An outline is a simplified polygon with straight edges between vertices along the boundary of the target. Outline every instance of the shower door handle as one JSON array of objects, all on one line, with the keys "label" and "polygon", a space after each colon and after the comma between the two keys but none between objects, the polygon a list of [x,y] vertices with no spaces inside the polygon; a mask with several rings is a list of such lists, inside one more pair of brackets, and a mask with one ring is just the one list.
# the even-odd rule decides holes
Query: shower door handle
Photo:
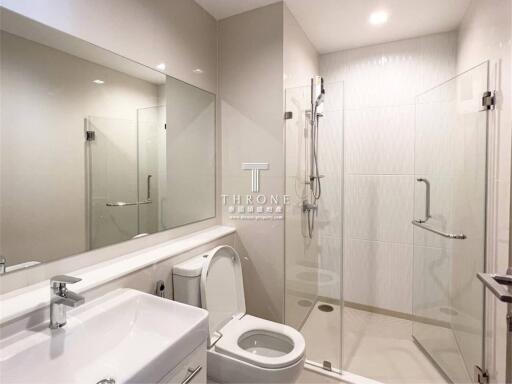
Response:
[{"label": "shower door handle", "polygon": [[107,202],[106,205],[108,207],[116,207],[131,206],[149,204],[153,202],[150,200],[145,200],[147,201],[137,202],[121,202],[123,201],[115,202]]},{"label": "shower door handle", "polygon": [[441,231],[424,224],[425,223],[419,220],[413,220],[411,223],[416,226],[425,230],[436,234],[446,238],[453,239],[461,240],[466,239],[466,235],[462,233],[459,234],[447,233]]},{"label": "shower door handle", "polygon": [[431,218],[430,207],[430,182],[425,178],[417,178],[416,181],[425,183],[426,188],[425,203],[425,214],[424,219],[415,220],[419,223],[425,223]]},{"label": "shower door handle", "polygon": [[149,201],[151,200],[151,181],[152,175],[148,175],[147,178],[147,196],[146,200]]}]

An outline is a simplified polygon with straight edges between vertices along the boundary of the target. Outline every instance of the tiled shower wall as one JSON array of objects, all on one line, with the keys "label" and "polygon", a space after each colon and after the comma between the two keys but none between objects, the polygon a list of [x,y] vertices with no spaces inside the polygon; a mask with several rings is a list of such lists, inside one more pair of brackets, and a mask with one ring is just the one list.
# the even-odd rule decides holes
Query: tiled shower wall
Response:
[{"label": "tiled shower wall", "polygon": [[414,167],[414,97],[419,93],[453,77],[456,69],[456,50],[457,36],[455,32],[451,32],[322,55],[320,59],[321,74],[327,82],[343,81],[345,114],[344,123],[345,141],[344,176],[344,297],[345,301],[411,314],[412,306],[412,291],[413,232],[410,222],[413,215]]}]

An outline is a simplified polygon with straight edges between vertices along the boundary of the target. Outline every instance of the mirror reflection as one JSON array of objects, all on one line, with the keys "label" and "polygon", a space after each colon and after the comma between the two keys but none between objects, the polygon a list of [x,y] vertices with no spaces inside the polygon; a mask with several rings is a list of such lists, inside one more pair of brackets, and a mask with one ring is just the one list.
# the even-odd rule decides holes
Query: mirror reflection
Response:
[{"label": "mirror reflection", "polygon": [[164,230],[215,217],[215,96],[164,74],[72,37],[6,11],[2,13],[1,48],[0,217],[0,254],[7,262],[0,268],[8,272]]}]

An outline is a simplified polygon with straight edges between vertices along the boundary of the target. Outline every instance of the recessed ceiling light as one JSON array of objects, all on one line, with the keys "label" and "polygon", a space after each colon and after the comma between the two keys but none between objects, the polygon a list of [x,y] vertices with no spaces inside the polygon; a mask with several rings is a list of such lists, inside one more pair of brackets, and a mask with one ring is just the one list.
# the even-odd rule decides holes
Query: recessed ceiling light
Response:
[{"label": "recessed ceiling light", "polygon": [[192,71],[197,74],[202,74],[203,72],[203,70],[199,68],[197,68]]},{"label": "recessed ceiling light", "polygon": [[161,63],[157,65],[156,64],[156,68],[161,71],[163,71],[167,68],[166,67],[165,63]]},{"label": "recessed ceiling light", "polygon": [[387,22],[389,17],[389,16],[388,12],[384,11],[375,11],[370,15],[369,19],[369,23],[376,26],[381,25]]},{"label": "recessed ceiling light", "polygon": [[93,81],[93,83],[100,84],[104,84],[104,81],[99,79],[97,79]]}]

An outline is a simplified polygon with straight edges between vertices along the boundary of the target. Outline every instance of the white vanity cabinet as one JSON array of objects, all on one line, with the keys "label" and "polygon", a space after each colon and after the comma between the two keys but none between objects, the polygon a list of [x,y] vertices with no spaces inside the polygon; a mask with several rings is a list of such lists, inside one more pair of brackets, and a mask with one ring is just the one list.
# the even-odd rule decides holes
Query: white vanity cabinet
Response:
[{"label": "white vanity cabinet", "polygon": [[206,342],[197,348],[183,360],[158,383],[160,384],[207,384],[207,355]]}]

